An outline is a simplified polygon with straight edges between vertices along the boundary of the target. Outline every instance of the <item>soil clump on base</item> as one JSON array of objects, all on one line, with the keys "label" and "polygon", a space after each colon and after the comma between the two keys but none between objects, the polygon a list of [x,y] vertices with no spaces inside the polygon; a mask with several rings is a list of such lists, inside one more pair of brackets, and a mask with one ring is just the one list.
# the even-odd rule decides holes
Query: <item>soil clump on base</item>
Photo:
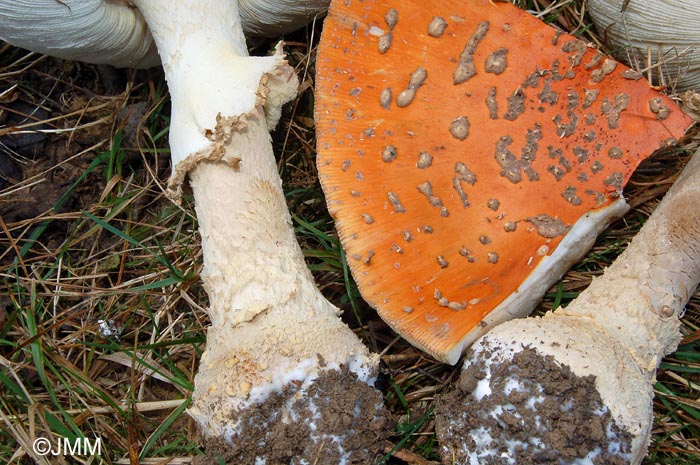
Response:
[{"label": "soil clump on base", "polygon": [[444,397],[437,408],[436,431],[441,442],[442,462],[452,464],[508,465],[513,464],[562,465],[584,463],[599,465],[623,465],[629,463],[630,456],[631,435],[616,425],[609,411],[604,405],[596,388],[594,376],[580,377],[571,372],[570,367],[560,365],[550,356],[543,356],[531,347],[497,361],[487,347],[475,358],[471,350],[467,358],[473,362],[462,372],[458,388]]},{"label": "soil clump on base", "polygon": [[237,415],[240,422],[240,434],[234,438],[235,444],[229,444],[222,437],[205,440],[206,455],[197,457],[193,463],[199,465],[218,463],[249,465],[360,464],[364,465],[377,463],[381,458],[386,439],[392,427],[389,413],[384,407],[381,393],[358,379],[354,374],[346,370],[327,370],[322,372],[309,388],[302,392],[289,385],[282,393],[273,394],[265,403],[250,407]]}]

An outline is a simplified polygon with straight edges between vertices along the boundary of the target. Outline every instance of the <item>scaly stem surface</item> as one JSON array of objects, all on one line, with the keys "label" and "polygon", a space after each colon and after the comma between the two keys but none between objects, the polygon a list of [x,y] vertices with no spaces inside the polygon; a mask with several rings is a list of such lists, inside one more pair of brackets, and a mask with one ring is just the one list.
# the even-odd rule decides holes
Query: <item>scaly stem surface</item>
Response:
[{"label": "scaly stem surface", "polygon": [[218,435],[222,426],[231,422],[235,412],[264,401],[271,393],[280,392],[293,381],[303,384],[314,379],[321,369],[337,369],[344,364],[361,379],[368,382],[374,373],[376,361],[337,315],[338,311],[318,291],[306,266],[292,227],[263,115],[246,117],[245,123],[237,122],[238,127],[226,148],[245,155],[235,167],[223,162],[201,161],[190,174],[203,246],[204,262],[203,280],[210,299],[209,313],[212,323],[207,335],[207,349],[200,363],[191,412],[208,431]]},{"label": "scaly stem surface", "polygon": [[[200,362],[190,414],[197,420],[206,437],[222,438],[233,450],[230,463],[258,463],[259,459],[277,463],[287,460],[287,450],[309,462],[325,456],[328,464],[366,453],[366,445],[354,441],[355,430],[382,416],[381,394],[368,386],[375,377],[378,358],[371,355],[353,332],[338,317],[339,310],[328,302],[316,288],[294,234],[272,148],[268,123],[275,125],[282,105],[296,94],[297,79],[279,50],[271,57],[248,57],[238,12],[238,3],[233,0],[135,0],[147,21],[158,46],[172,99],[170,138],[173,172],[170,186],[176,198],[186,174],[190,176],[201,233],[204,259],[203,280],[210,300],[209,315],[212,323],[207,336],[207,347]],[[336,403],[317,385],[331,373],[343,372],[342,382],[353,380],[354,394]],[[280,451],[264,446],[286,440],[294,443]],[[340,413],[345,422],[331,421]]]},{"label": "scaly stem surface", "polygon": [[[692,159],[637,235],[612,265],[567,307],[548,314],[544,317],[513,320],[497,327],[475,343],[465,364],[460,387],[445,404],[438,416],[437,428],[445,456],[452,454],[460,458],[457,463],[492,454],[510,457],[555,457],[558,463],[574,463],[578,460],[603,460],[607,463],[639,464],[647,451],[652,424],[653,383],[660,358],[676,349],[680,339],[680,319],[685,305],[700,281],[700,151]],[[474,428],[471,418],[497,419],[504,428]],[[537,426],[524,429],[523,417],[537,415]],[[525,369],[534,364],[549,367],[543,371],[529,372]],[[561,430],[578,440],[562,441]],[[543,412],[546,405],[555,405],[554,414]],[[527,447],[516,452],[512,446],[521,442]],[[513,390],[522,402],[508,396]],[[479,404],[492,405],[484,411]]]},{"label": "scaly stem surface", "polygon": [[700,155],[696,155],[690,162],[643,227],[620,257],[606,270],[603,278],[595,279],[587,289],[565,309],[557,311],[560,315],[582,316],[590,318],[607,333],[616,338],[626,345],[635,360],[651,379],[662,357],[675,350],[680,340],[680,317],[686,304],[700,281]]}]

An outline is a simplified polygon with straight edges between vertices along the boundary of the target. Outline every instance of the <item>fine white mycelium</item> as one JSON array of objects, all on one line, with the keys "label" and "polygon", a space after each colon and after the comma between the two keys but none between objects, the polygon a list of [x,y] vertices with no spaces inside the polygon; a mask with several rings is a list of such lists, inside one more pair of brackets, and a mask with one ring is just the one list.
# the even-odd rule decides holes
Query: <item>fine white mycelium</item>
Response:
[{"label": "fine white mycelium", "polygon": [[[545,401],[545,387],[536,380],[522,379],[511,373],[507,379],[502,393],[508,396],[514,392],[529,395],[523,405],[534,414],[534,422],[526,424],[530,436],[527,441],[509,438],[504,433],[507,422],[518,421],[524,425],[526,421],[516,406],[511,404],[496,405],[482,414],[502,426],[496,429],[481,425],[468,431],[473,447],[468,446],[466,440],[459,453],[468,459],[459,465],[479,465],[489,458],[496,458],[509,465],[518,465],[517,451],[528,451],[529,455],[536,457],[538,453],[546,451],[547,446],[543,441],[543,435],[548,432],[543,420],[537,413],[539,405]],[[483,402],[494,394],[492,387],[493,378],[497,376],[496,367],[505,363],[511,363],[516,354],[531,347],[516,340],[505,341],[501,340],[494,342],[485,337],[472,346],[471,358],[465,361],[463,369],[477,368],[480,373],[479,380],[470,394],[470,402]],[[618,456],[626,460],[631,460],[631,454],[622,452],[622,440],[609,424],[606,428],[606,453]],[[567,465],[594,465],[595,461],[603,452],[602,447],[596,447],[584,456],[570,461],[561,461]],[[447,428],[459,428],[462,418],[457,414]],[[592,413],[599,418],[608,413],[608,408],[602,407]],[[572,406],[571,401],[561,405],[561,412],[571,411]]]}]

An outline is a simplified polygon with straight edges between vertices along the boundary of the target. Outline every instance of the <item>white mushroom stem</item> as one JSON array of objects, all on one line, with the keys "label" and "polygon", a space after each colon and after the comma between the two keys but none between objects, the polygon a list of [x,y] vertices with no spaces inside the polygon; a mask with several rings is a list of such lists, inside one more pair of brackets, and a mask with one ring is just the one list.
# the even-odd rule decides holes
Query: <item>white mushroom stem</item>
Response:
[{"label": "white mushroom stem", "polygon": [[[158,47],[172,98],[170,139],[174,174],[170,184],[176,196],[181,182],[189,173],[199,221],[204,255],[203,279],[210,300],[207,348],[201,360],[190,412],[207,436],[221,437],[238,447],[259,446],[245,437],[248,425],[264,430],[272,420],[291,423],[301,408],[306,390],[325,372],[343,367],[367,384],[372,382],[378,361],[338,317],[338,311],[317,290],[295,238],[268,132],[279,116],[280,106],[295,95],[298,80],[278,49],[272,57],[248,57],[236,1],[198,0],[134,0],[148,23]],[[272,395],[286,398],[270,417],[251,418]],[[318,403],[307,408],[313,420],[320,407]],[[352,418],[355,404],[343,406]],[[323,442],[325,432],[318,431],[319,440]]]},{"label": "white mushroom stem", "polygon": [[230,144],[247,151],[238,171],[223,163],[201,162],[190,174],[202,239],[204,258],[203,280],[210,299],[209,314],[212,322],[207,334],[207,349],[201,359],[190,412],[209,436],[230,435],[236,412],[265,401],[269,395],[297,383],[305,390],[322,369],[339,369],[343,364],[361,380],[369,384],[375,375],[377,361],[338,317],[338,310],[323,297],[314,284],[296,241],[274,162],[264,119],[250,117],[245,133]]},{"label": "white mushroom stem", "polygon": [[700,281],[700,155],[695,155],[667,195],[624,252],[605,272],[604,277],[594,280],[584,293],[567,307],[558,311],[558,315],[590,319],[607,334],[623,342],[635,361],[649,379],[653,378],[662,357],[675,350],[680,340],[680,318],[687,303]]},{"label": "white mushroom stem", "polygon": [[[654,376],[662,357],[675,350],[680,340],[680,319],[685,305],[700,281],[700,155],[698,151],[635,238],[613,264],[568,306],[540,318],[532,318],[510,321],[495,328],[476,343],[472,349],[473,359],[465,361],[465,371],[482,366],[485,376],[478,393],[470,394],[480,400],[499,374],[495,367],[527,349],[533,349],[543,357],[551,357],[560,367],[568,367],[580,379],[592,375],[603,407],[599,412],[608,411],[618,428],[629,434],[629,447],[621,449],[618,455],[634,465],[640,463],[646,453],[652,424],[652,405]],[[612,444],[604,441],[601,445],[603,451]],[[452,444],[444,447],[460,448],[451,438]],[[542,418],[541,425],[547,425],[549,420]],[[579,417],[578,422],[589,421]],[[605,440],[612,441],[610,434]]]}]

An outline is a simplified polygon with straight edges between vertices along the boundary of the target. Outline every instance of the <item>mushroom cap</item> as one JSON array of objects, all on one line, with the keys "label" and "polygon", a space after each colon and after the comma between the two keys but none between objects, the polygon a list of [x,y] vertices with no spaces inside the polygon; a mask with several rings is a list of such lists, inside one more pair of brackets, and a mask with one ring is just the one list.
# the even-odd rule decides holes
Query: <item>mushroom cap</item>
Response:
[{"label": "mushroom cap", "polygon": [[586,5],[591,18],[607,45],[621,61],[644,68],[661,62],[661,66],[653,67],[649,73],[656,84],[668,86],[678,91],[698,88],[700,83],[700,31],[697,27],[700,22],[700,2],[690,0],[671,2],[663,0],[589,0]]},{"label": "mushroom cap", "polygon": [[[622,188],[638,164],[659,146],[679,138],[693,122],[667,98],[660,95],[626,68],[575,38],[558,31],[512,5],[481,0],[431,2],[368,0],[361,2],[333,1],[326,19],[317,58],[316,117],[319,176],[354,278],[365,300],[404,338],[437,358],[455,364],[463,348],[488,329],[481,326],[500,305],[526,290],[520,286],[547,263],[569,259],[577,252],[558,248],[579,223],[613,206],[619,209]],[[520,309],[498,310],[500,321],[529,313],[548,287],[543,288]],[[565,245],[575,250],[577,239]]]},{"label": "mushroom cap", "polygon": [[311,22],[327,10],[330,0],[239,0],[240,15],[246,35],[269,37],[278,37],[284,34],[298,29]]},{"label": "mushroom cap", "polygon": [[127,0],[0,0],[0,39],[19,47],[61,58],[99,64],[109,64],[119,67],[144,68],[159,65],[159,59],[155,44],[149,32],[145,21],[137,9]]},{"label": "mushroom cap", "polygon": [[[160,61],[156,47],[145,20],[131,0],[0,0],[0,39],[19,47],[61,58],[97,64],[108,64],[118,67],[146,68],[159,65]],[[275,0],[263,2],[256,0],[239,0],[238,5],[244,32],[248,35],[274,37],[298,29],[326,10],[329,0]]]}]

